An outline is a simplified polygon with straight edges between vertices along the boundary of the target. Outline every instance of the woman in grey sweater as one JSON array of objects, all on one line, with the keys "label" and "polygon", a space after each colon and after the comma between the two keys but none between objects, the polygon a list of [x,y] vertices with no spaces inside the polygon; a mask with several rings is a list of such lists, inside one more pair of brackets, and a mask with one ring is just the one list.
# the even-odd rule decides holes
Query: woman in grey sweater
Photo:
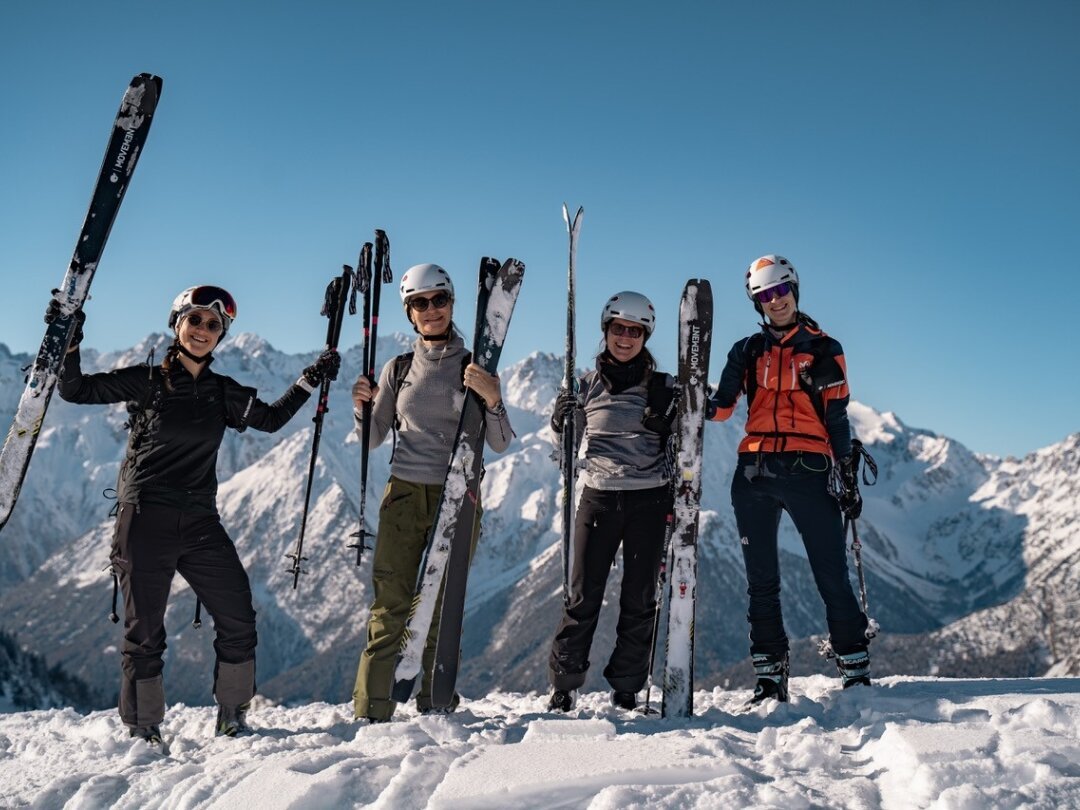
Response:
[{"label": "woman in grey sweater", "polygon": [[[357,429],[361,427],[362,404],[371,401],[370,447],[377,447],[396,428],[397,441],[388,482],[380,508],[373,566],[374,599],[370,612],[366,647],[361,654],[353,697],[355,717],[380,722],[391,719],[396,705],[391,698],[395,667],[429,533],[433,524],[467,389],[475,392],[486,404],[486,443],[496,452],[504,452],[514,435],[502,400],[499,378],[469,360],[464,342],[453,323],[454,288],[448,273],[439,265],[423,264],[410,268],[402,277],[400,291],[405,311],[418,335],[411,353],[387,361],[374,387],[365,376],[360,376],[352,388]],[[439,612],[435,612],[423,657],[424,674],[416,704],[421,711],[431,708],[431,673],[439,622]],[[472,541],[476,545],[481,511],[478,506]]]},{"label": "woman in grey sweater", "polygon": [[557,399],[551,425],[560,433],[568,414],[579,408],[576,426],[586,439],[584,485],[576,511],[570,581],[570,599],[553,641],[549,662],[549,678],[553,688],[548,709],[565,712],[573,708],[573,692],[585,683],[590,649],[606,587],[607,577],[620,545],[623,549],[624,566],[616,644],[603,674],[612,688],[612,704],[625,709],[636,708],[638,692],[647,681],[655,601],[655,584],[661,558],[666,521],[673,505],[664,455],[674,413],[674,378],[657,371],[655,361],[644,345],[655,328],[655,310],[645,295],[624,291],[609,299],[600,318],[605,340],[594,369],[581,378],[579,399],[563,392]]}]

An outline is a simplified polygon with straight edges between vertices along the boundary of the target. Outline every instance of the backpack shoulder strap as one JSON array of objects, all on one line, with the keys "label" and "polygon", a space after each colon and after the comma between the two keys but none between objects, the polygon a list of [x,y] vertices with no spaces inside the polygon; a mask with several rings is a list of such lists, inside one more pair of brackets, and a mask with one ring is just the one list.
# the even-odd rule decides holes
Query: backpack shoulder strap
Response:
[{"label": "backpack shoulder strap", "polygon": [[799,385],[808,396],[821,422],[825,424],[825,414],[826,406],[824,393],[827,389],[843,384],[846,380],[844,373],[830,351],[832,340],[823,334],[812,339],[808,352],[813,358],[811,367],[799,373]]},{"label": "backpack shoulder strap", "polygon": [[744,342],[744,387],[747,400],[747,408],[751,405],[757,390],[757,360],[764,355],[765,347],[765,336],[761,331],[748,337]]},{"label": "backpack shoulder strap", "polygon": [[414,352],[410,351],[400,354],[394,358],[394,380],[393,389],[395,394],[399,393],[403,385],[405,379],[411,367],[414,356]]}]

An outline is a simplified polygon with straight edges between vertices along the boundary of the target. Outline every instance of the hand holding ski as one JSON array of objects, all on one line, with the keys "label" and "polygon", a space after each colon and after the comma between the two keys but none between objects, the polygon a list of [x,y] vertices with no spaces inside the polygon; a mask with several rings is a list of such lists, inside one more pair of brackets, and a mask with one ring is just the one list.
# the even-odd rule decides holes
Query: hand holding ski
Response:
[{"label": "hand holding ski", "polygon": [[[479,491],[487,407],[473,391],[465,399],[443,489],[419,574],[413,603],[396,669],[392,698],[401,703],[410,697],[420,667],[425,641],[435,613],[440,586],[446,577],[436,657],[432,701],[434,706],[447,706],[452,698],[455,679],[471,537]],[[490,373],[495,373],[524,272],[524,264],[511,258],[500,266],[494,258],[481,261],[478,285],[477,313],[473,361]]]},{"label": "hand holding ski", "polygon": [[76,327],[76,315],[88,297],[90,286],[114,222],[147,138],[162,87],[161,78],[143,72],[132,79],[123,97],[95,186],[88,211],[69,266],[60,287],[53,291],[49,312],[53,315],[26,381],[27,385],[17,407],[15,417],[0,454],[0,529],[6,524],[22,486],[30,460],[61,366]]}]

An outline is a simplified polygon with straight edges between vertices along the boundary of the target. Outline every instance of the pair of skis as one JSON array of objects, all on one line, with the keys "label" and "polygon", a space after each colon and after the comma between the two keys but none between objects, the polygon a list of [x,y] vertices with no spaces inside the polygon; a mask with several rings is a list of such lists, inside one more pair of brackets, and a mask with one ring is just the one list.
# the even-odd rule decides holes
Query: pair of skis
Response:
[{"label": "pair of skis", "polygon": [[[355,315],[357,290],[363,295],[363,326],[362,371],[374,383],[378,318],[381,286],[393,279],[389,261],[389,241],[384,231],[375,229],[375,244],[364,242],[355,272],[350,266],[344,265],[341,275],[332,279],[326,290],[321,314],[329,319],[325,350],[338,350],[346,306]],[[288,571],[293,576],[293,590],[297,589],[304,562],[303,545],[312,487],[323,425],[328,408],[330,379],[323,379],[320,389],[314,422],[315,427],[299,536],[293,552],[284,556],[292,561]],[[361,564],[366,537],[371,535],[365,529],[365,511],[370,433],[371,402],[364,404],[362,435],[359,531],[353,535],[358,541],[348,547],[357,547],[357,565]],[[374,272],[371,264],[374,248]]]},{"label": "pair of skis", "polygon": [[[455,691],[468,572],[479,493],[486,426],[486,405],[475,392],[467,391],[440,499],[420,569],[412,607],[396,664],[392,697],[397,703],[409,700],[421,669],[425,643],[442,593],[432,683],[431,705],[434,710],[452,710],[455,704]],[[489,373],[495,373],[524,274],[524,264],[515,259],[500,261],[485,257],[480,264],[472,360]]]},{"label": "pair of skis", "polygon": [[7,523],[21,489],[42,424],[75,328],[76,314],[83,306],[111,230],[145,144],[162,88],[162,78],[142,72],[132,79],[122,98],[84,222],[69,267],[59,288],[52,293],[57,315],[49,324],[31,369],[12,424],[0,453],[0,529]]}]

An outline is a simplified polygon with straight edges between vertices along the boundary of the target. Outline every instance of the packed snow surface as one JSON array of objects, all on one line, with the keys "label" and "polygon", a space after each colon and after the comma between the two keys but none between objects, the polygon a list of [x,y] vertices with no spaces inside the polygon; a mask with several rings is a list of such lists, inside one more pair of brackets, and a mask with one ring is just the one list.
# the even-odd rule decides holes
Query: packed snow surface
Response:
[{"label": "packed snow surface", "polygon": [[170,707],[164,729],[170,750],[166,756],[128,738],[113,711],[82,716],[69,709],[0,715],[0,805],[45,808],[474,808],[794,808],[1056,808],[1080,806],[1080,681],[1068,679],[966,680],[890,677],[869,688],[838,690],[836,679],[815,676],[792,679],[792,703],[745,708],[748,691],[697,692],[694,719],[672,720],[615,710],[602,692],[585,694],[566,717],[544,712],[545,696],[498,693],[465,702],[456,714],[419,716],[407,706],[393,723],[374,725],[352,721],[351,706],[317,703],[289,708],[257,703],[250,716],[256,735],[235,739],[212,737],[213,708]]}]

